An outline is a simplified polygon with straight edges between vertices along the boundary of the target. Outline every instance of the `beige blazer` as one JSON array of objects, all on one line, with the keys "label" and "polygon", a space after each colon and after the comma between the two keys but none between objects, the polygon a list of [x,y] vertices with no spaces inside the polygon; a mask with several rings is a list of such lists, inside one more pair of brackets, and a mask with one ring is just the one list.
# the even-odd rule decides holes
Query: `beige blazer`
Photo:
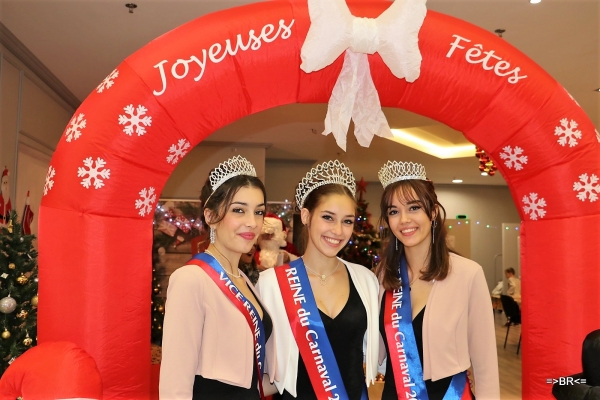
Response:
[{"label": "beige blazer", "polygon": [[[475,397],[479,400],[500,400],[499,378],[494,320],[488,287],[481,266],[473,261],[452,253],[450,253],[450,271],[446,279],[434,282],[426,305],[423,326],[423,371],[424,379],[438,380],[466,370],[472,365],[475,383]],[[381,341],[380,348],[380,365],[385,357],[385,347]],[[381,287],[379,299],[380,306],[384,291]]]},{"label": "beige blazer", "polygon": [[[192,399],[193,386],[195,375],[246,388],[250,388],[255,361],[253,335],[244,317],[206,273],[197,265],[186,265],[176,270],[171,276],[169,281],[163,330],[162,357],[160,373],[159,394],[161,400]],[[274,341],[274,331],[266,345],[266,367],[275,372]],[[244,274],[244,277],[258,299],[259,296]],[[272,319],[274,314],[269,313]]]},{"label": "beige blazer", "polygon": [[[280,393],[286,390],[295,397],[297,396],[296,386],[299,351],[291,329],[274,269],[270,269],[261,273],[257,286],[262,298],[269,309],[273,311],[274,328],[277,332],[276,355],[277,359],[276,370],[268,369],[269,375],[273,370],[275,377],[275,384]],[[365,345],[366,381],[368,386],[374,382],[377,372],[377,364],[379,352],[378,313],[378,306],[377,302],[379,287],[377,279],[371,271],[361,265],[350,263],[340,259],[346,265],[350,276],[365,307],[367,314],[367,330],[365,334]]]}]

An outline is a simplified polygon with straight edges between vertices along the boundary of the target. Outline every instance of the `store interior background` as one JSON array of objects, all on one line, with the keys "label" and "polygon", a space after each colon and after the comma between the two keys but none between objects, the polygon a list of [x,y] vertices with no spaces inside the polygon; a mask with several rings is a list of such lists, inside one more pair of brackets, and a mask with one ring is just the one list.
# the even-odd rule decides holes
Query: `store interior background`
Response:
[{"label": "store interior background", "polygon": [[[246,4],[251,1],[139,1],[132,15],[123,1],[105,0],[56,1],[52,0],[0,0],[0,167],[9,167],[12,207],[21,213],[27,191],[31,192],[31,205],[37,216],[50,159],[66,127],[80,103],[122,60],[154,38],[186,22],[211,12]],[[177,167],[162,191],[161,198],[195,200],[210,168],[235,154],[246,156],[256,167],[259,177],[264,180],[270,201],[292,200],[295,185],[310,168],[320,162],[337,158],[349,166],[359,180],[363,177],[368,183],[366,197],[374,224],[379,217],[378,204],[382,190],[376,172],[389,159],[414,161],[424,164],[450,219],[460,214],[468,216],[470,229],[470,257],[483,266],[490,291],[502,277],[504,268],[513,267],[519,276],[518,243],[519,214],[514,200],[502,176],[481,177],[474,154],[464,158],[442,159],[389,140],[375,137],[369,149],[359,147],[350,130],[346,153],[337,146],[332,136],[321,136],[326,104],[298,105],[293,104],[272,109],[244,118],[216,132],[191,151]],[[529,4],[529,0],[428,0],[427,8],[460,18],[490,31],[504,28],[503,38],[529,56],[567,89],[597,127],[600,119],[600,93],[593,90],[600,87],[600,2],[596,0],[544,0],[539,4]],[[430,119],[396,109],[383,109],[391,127],[405,130],[418,137],[442,146],[461,146],[469,144],[461,133]],[[455,178],[463,179],[461,184],[450,183]],[[35,220],[31,228],[37,232]]]}]

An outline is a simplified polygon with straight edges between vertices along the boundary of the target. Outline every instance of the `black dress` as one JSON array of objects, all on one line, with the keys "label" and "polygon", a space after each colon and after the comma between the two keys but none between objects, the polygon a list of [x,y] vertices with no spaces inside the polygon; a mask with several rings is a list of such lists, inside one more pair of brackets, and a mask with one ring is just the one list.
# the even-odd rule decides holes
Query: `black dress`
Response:
[{"label": "black dress", "polygon": [[[385,381],[382,396],[382,400],[398,400],[395,383],[385,329],[384,320],[384,313],[386,296],[384,295],[382,299],[381,309],[380,307],[379,326],[380,332],[383,338],[387,355]],[[425,380],[425,384],[429,400],[442,400],[450,385],[452,376],[435,381]],[[422,335],[423,321],[425,310],[425,306],[413,320],[412,323],[421,364],[423,364],[423,344]]]},{"label": "black dress", "polygon": [[[246,400],[260,400],[260,394],[258,388],[258,375],[256,367],[254,367],[250,388],[245,388],[229,384],[216,380],[208,379],[196,374],[193,389],[193,395],[192,400],[221,400],[225,399]],[[260,301],[257,299],[263,311],[263,318],[262,320],[265,332],[265,343],[269,338],[273,329],[272,319]]]},{"label": "black dress", "polygon": [[[348,300],[341,312],[333,319],[319,310],[320,316],[322,320],[330,343],[347,393],[350,400],[360,400],[365,382],[363,366],[363,340],[367,327],[367,315],[365,307],[350,277],[350,291]],[[284,391],[282,396],[283,400],[317,400],[304,363],[300,355],[298,362],[298,370],[296,388],[298,397],[294,398],[289,392]]]}]

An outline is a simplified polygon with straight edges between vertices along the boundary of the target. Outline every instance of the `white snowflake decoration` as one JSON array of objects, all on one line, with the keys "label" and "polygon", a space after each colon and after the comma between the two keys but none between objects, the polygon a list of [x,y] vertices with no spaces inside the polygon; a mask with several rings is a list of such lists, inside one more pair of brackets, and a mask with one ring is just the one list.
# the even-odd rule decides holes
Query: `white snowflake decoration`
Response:
[{"label": "white snowflake decoration", "polygon": [[600,193],[600,184],[597,184],[599,180],[598,176],[592,174],[588,177],[587,172],[579,176],[580,182],[575,182],[573,185],[573,190],[578,191],[577,198],[582,201],[585,201],[588,197],[591,203],[598,199],[598,195],[595,193]]},{"label": "white snowflake decoration", "polygon": [[51,190],[54,184],[54,180],[51,179],[56,175],[56,170],[51,166],[50,166],[47,173],[45,180],[45,182],[43,192],[44,190],[44,195],[48,195],[49,190]]},{"label": "white snowflake decoration", "polygon": [[102,93],[106,88],[107,90],[114,85],[114,81],[119,75],[119,71],[115,68],[97,87],[97,93]]},{"label": "white snowflake decoration", "polygon": [[135,208],[140,210],[139,215],[143,217],[151,212],[153,208],[151,204],[154,204],[156,200],[155,189],[153,186],[148,189],[144,188],[138,193],[142,198],[135,200]]},{"label": "white snowflake decoration", "polygon": [[[83,162],[86,167],[78,167],[78,177],[83,177],[88,176],[82,180],[81,183],[84,188],[89,189],[93,179],[93,184],[95,189],[98,189],[104,186],[104,179],[110,179],[110,169],[104,169],[105,164],[106,166],[106,161],[98,157],[95,162],[95,167],[94,165],[94,161],[92,157],[87,157]],[[88,169],[84,168],[87,167]]]},{"label": "white snowflake decoration", "polygon": [[538,199],[538,193],[530,193],[529,197],[528,195],[524,196],[522,201],[525,205],[523,209],[527,215],[528,214],[531,220],[537,220],[538,218],[542,218],[546,215],[546,211],[542,208],[547,205],[544,198]]},{"label": "white snowflake decoration", "polygon": [[523,149],[515,145],[514,151],[511,146],[507,146],[503,148],[504,153],[500,153],[500,157],[505,160],[504,164],[510,169],[515,168],[515,170],[519,171],[523,169],[523,164],[527,164],[528,156],[523,155]]},{"label": "white snowflake decoration", "polygon": [[77,116],[74,116],[69,123],[69,125],[65,133],[66,141],[70,142],[73,140],[77,140],[82,134],[81,130],[86,127],[86,120],[83,118],[85,117],[83,113],[81,113]]},{"label": "white snowflake decoration", "polygon": [[133,104],[124,107],[124,112],[130,116],[123,115],[119,115],[119,125],[127,125],[123,130],[127,135],[131,136],[135,131],[139,137],[145,134],[147,126],[151,126],[152,122],[152,116],[144,116],[148,110],[144,106],[138,105],[137,109],[134,109]]},{"label": "white snowflake decoration", "polygon": [[555,127],[555,136],[561,136],[557,141],[561,146],[565,146],[568,142],[569,147],[575,147],[578,143],[577,139],[581,139],[582,135],[581,131],[577,129],[578,125],[576,121],[572,120],[569,122],[567,118],[564,118],[560,120],[561,126]]},{"label": "white snowflake decoration", "polygon": [[179,159],[184,157],[191,145],[191,143],[185,139],[180,139],[177,144],[172,144],[168,151],[169,151],[170,155],[166,157],[168,163],[175,165],[179,160]]}]

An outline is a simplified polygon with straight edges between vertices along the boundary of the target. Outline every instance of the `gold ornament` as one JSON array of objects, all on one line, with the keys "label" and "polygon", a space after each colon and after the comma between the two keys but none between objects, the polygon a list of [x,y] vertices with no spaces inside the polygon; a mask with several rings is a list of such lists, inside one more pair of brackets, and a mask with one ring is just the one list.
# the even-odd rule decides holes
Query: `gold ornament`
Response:
[{"label": "gold ornament", "polygon": [[20,285],[24,285],[28,282],[28,278],[24,275],[20,275],[16,280]]},{"label": "gold ornament", "polygon": [[13,233],[13,225],[12,220],[10,220],[7,226],[7,229],[9,233]]},{"label": "gold ornament", "polygon": [[33,297],[32,296],[31,302],[32,306],[33,306],[37,307],[38,305],[38,297],[37,295]]},{"label": "gold ornament", "polygon": [[9,331],[5,328],[1,335],[2,339],[9,339],[11,335]]},{"label": "gold ornament", "polygon": [[32,344],[33,340],[31,338],[27,337],[23,340],[23,344],[26,346],[30,346]]},{"label": "gold ornament", "polygon": [[162,313],[163,311],[164,313],[164,307],[161,305],[162,306],[158,306],[158,311]]},{"label": "gold ornament", "polygon": [[8,266],[8,268],[12,270],[16,268],[16,265],[13,263],[9,263]]},{"label": "gold ornament", "polygon": [[24,310],[21,310],[17,315],[18,318],[25,319],[27,318],[28,312]]},{"label": "gold ornament", "polygon": [[157,287],[156,287],[153,289],[154,293],[157,293],[157,295],[160,291],[161,290]]}]

